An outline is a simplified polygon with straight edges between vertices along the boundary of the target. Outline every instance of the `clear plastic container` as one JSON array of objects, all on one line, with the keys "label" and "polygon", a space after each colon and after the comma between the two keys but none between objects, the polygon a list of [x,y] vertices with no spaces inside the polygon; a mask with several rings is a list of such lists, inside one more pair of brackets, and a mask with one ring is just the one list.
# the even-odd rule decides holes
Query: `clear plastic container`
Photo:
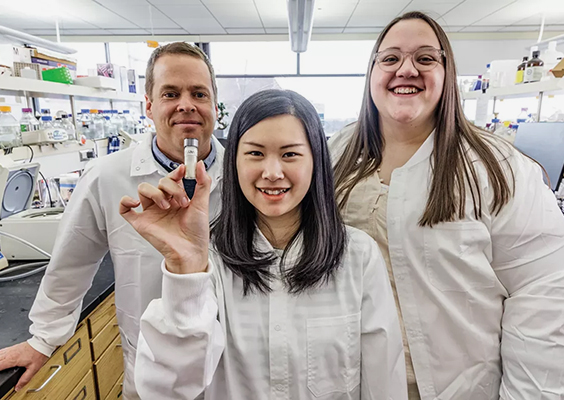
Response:
[{"label": "clear plastic container", "polygon": [[0,148],[7,149],[20,146],[22,145],[21,128],[19,123],[16,119],[11,113],[11,106],[0,106]]},{"label": "clear plastic container", "polygon": [[53,130],[52,135],[54,140],[57,140],[62,142],[68,140],[68,134],[64,125],[62,121],[62,118],[57,117],[53,123]]},{"label": "clear plastic container", "polygon": [[516,121],[518,124],[523,123],[525,123],[529,117],[528,108],[521,108],[521,111],[517,117]]},{"label": "clear plastic container", "polygon": [[45,129],[53,129],[53,122],[52,117],[47,115],[48,116],[42,116],[41,118],[40,129],[44,130]]},{"label": "clear plastic container", "polygon": [[123,124],[123,118],[119,115],[117,110],[111,110],[111,116],[110,120],[113,125],[118,133],[120,129],[124,129]]},{"label": "clear plastic container", "polygon": [[135,130],[136,122],[134,118],[132,116],[129,110],[124,110],[123,112],[123,116],[125,123],[125,131],[132,135],[136,133]]},{"label": "clear plastic container", "polygon": [[103,117],[99,112],[98,110],[90,110],[91,118],[93,123],[92,136],[90,139],[100,139],[105,137],[104,132],[104,123],[105,121]]},{"label": "clear plastic container", "polygon": [[66,131],[68,136],[68,140],[75,140],[77,139],[76,135],[76,131],[74,126],[71,120],[67,114],[63,114],[61,118],[63,126]]},{"label": "clear plastic container", "polygon": [[20,131],[23,133],[27,132],[31,132],[39,130],[39,123],[33,114],[33,110],[30,108],[22,108],[22,116],[20,120]]},{"label": "clear plastic container", "polygon": [[77,135],[83,136],[88,139],[92,137],[92,120],[88,109],[82,109],[81,114],[78,120],[77,119],[78,124],[77,129]]},{"label": "clear plastic container", "polygon": [[41,116],[51,116],[51,114],[50,109],[41,109]]},{"label": "clear plastic container", "polygon": [[117,131],[114,125],[111,123],[110,116],[107,115],[103,118],[105,119],[104,128],[104,134],[106,138],[112,137],[117,135]]},{"label": "clear plastic container", "polygon": [[140,118],[138,128],[138,132],[139,134],[143,134],[147,131],[148,125],[147,121],[146,116],[142,115]]}]

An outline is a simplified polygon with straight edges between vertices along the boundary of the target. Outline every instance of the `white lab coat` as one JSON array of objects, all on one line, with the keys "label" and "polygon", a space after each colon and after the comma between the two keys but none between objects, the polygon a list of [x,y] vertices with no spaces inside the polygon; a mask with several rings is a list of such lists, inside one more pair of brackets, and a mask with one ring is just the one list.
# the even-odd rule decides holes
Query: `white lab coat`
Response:
[{"label": "white lab coat", "polygon": [[[133,370],[140,317],[151,300],[160,297],[162,275],[160,269],[162,256],[137,233],[119,214],[119,201],[125,194],[137,199],[137,186],[144,181],[156,186],[167,173],[154,159],[151,148],[152,136],[149,132],[140,144],[93,161],[88,164],[64,213],[52,257],[30,313],[32,338],[28,341],[32,347],[46,355],[50,355],[56,347],[62,345],[73,335],[82,307],[82,299],[89,288],[102,258],[109,251],[114,265],[115,277],[116,312],[122,338],[125,372],[124,393],[127,400],[136,398],[133,382]],[[210,203],[210,218],[218,214],[221,200],[220,192],[224,149],[217,139],[213,138],[217,151],[216,159],[208,172],[212,180]]]},{"label": "white lab coat", "polygon": [[[497,216],[489,211],[493,193],[485,169],[480,161],[475,162],[484,201],[483,216],[478,221],[474,216],[473,204],[468,192],[464,219],[455,222],[441,223],[432,228],[419,227],[418,222],[426,205],[432,171],[430,163],[434,140],[433,133],[404,166],[393,171],[388,193],[387,228],[390,256],[416,377],[422,400],[440,399],[481,400],[564,399],[564,217],[558,208],[553,193],[543,182],[541,168],[512,148],[507,150],[508,159],[515,175],[515,195]],[[356,186],[343,213],[346,223],[370,233],[374,220],[371,216],[380,188],[380,182],[376,174]],[[353,134],[353,125],[334,135],[329,144],[335,162]]]},{"label": "white lab coat", "polygon": [[[198,399],[215,400],[283,399],[368,400],[407,400],[404,354],[398,318],[385,264],[377,245],[367,234],[353,228],[346,228],[350,239],[342,264],[333,281],[323,287],[298,295],[289,295],[281,280],[278,266],[270,268],[276,277],[271,283],[272,293],[243,295],[243,281],[224,266],[218,253],[211,250],[207,272],[182,275],[172,274],[163,266],[163,298],[152,301],[142,317],[135,377],[141,399],[178,400]],[[258,230],[254,241],[260,252],[273,252],[272,247]],[[301,248],[301,240],[290,251],[285,266],[293,265]]]}]

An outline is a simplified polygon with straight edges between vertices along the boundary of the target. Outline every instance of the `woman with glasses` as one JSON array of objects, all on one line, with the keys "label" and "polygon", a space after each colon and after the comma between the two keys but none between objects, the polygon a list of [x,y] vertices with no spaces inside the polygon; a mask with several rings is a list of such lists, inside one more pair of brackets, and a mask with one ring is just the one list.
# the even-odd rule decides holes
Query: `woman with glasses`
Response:
[{"label": "woman with glasses", "polygon": [[564,220],[553,194],[543,181],[540,167],[509,145],[470,123],[464,116],[458,91],[453,52],[445,32],[433,19],[419,12],[410,12],[392,21],[378,37],[368,69],[363,103],[358,121],[332,137],[329,145],[334,160],[337,197],[345,222],[370,234],[378,243],[386,261],[395,296],[403,335],[410,399],[504,400],[564,398]]},{"label": "woman with glasses", "polygon": [[[268,90],[251,95],[237,110],[232,123],[225,154],[221,213],[212,226],[209,253],[210,231],[208,221],[209,181],[202,164],[198,166],[196,192],[190,202],[182,185],[184,165],[161,181],[158,188],[144,183],[139,188],[140,201],[124,197],[119,211],[133,227],[163,255],[163,296],[149,305],[142,318],[135,374],[136,385],[142,399],[155,400],[207,399],[212,400],[314,399],[337,400],[407,400],[403,349],[396,309],[384,262],[376,243],[363,231],[345,227],[339,214],[334,193],[332,168],[323,130],[315,108],[303,97],[292,91]],[[141,204],[144,212],[138,213],[132,209]]]}]

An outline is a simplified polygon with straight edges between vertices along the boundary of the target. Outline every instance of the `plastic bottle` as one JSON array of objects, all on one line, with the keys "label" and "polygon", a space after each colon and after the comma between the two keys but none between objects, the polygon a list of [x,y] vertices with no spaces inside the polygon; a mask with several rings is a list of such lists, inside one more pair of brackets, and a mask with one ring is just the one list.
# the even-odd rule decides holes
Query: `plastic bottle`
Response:
[{"label": "plastic bottle", "polygon": [[41,117],[46,116],[51,116],[50,109],[41,109]]},{"label": "plastic bottle", "polygon": [[123,121],[121,117],[119,115],[117,110],[111,110],[111,116],[110,120],[111,122],[114,126],[116,131],[119,135],[119,130],[122,129],[123,129]]},{"label": "plastic bottle", "polygon": [[40,128],[40,129],[44,130],[45,129],[53,129],[53,126],[52,117],[48,115],[41,117]]},{"label": "plastic bottle", "polygon": [[125,130],[131,135],[135,134],[135,127],[136,123],[134,119],[131,115],[129,110],[124,110],[123,113],[123,117],[126,125],[125,126]]},{"label": "plastic bottle", "polygon": [[91,131],[91,135],[90,139],[94,140],[104,138],[104,124],[105,120],[103,119],[102,115],[100,115],[96,109],[91,109],[90,111],[92,122],[93,128]]},{"label": "plastic bottle", "polygon": [[53,123],[52,125],[53,125],[52,137],[54,140],[62,142],[68,140],[68,135],[65,126],[63,125],[62,118],[57,117]]},{"label": "plastic bottle", "polygon": [[477,80],[473,83],[471,91],[477,91],[481,90],[482,80],[482,75],[479,75]]},{"label": "plastic bottle", "polygon": [[487,64],[486,69],[486,73],[483,75],[482,80],[481,89],[483,93],[487,93],[486,92],[489,87],[490,78],[491,72],[491,64]]},{"label": "plastic bottle", "polygon": [[496,133],[501,126],[502,126],[500,120],[501,119],[495,118],[493,119],[492,120],[491,127],[491,131],[494,133]]},{"label": "plastic bottle", "polygon": [[528,110],[528,108],[521,108],[521,111],[517,117],[516,121],[518,124],[523,123],[525,123],[529,117]]},{"label": "plastic bottle", "polygon": [[7,149],[20,146],[22,145],[21,128],[19,123],[16,119],[11,113],[11,106],[0,106],[0,148]]},{"label": "plastic bottle", "polygon": [[148,126],[146,118],[146,116],[142,115],[140,118],[138,128],[138,133],[141,134],[145,134],[145,133],[147,130]]},{"label": "plastic bottle", "polygon": [[22,108],[22,116],[20,120],[20,130],[22,133],[35,131],[39,129],[39,123],[33,115],[33,110],[30,108]]},{"label": "plastic bottle", "polygon": [[539,57],[540,53],[537,49],[533,53],[533,57],[527,62],[525,71],[524,76],[524,83],[538,82],[542,79],[544,71],[544,63]]},{"label": "plastic bottle", "polygon": [[528,56],[524,56],[523,59],[522,63],[518,66],[515,80],[515,84],[522,84],[524,80],[524,73],[528,59]]},{"label": "plastic bottle", "polygon": [[111,116],[108,115],[104,116],[104,137],[108,138],[117,135],[117,131],[114,126],[111,122],[110,117]]},{"label": "plastic bottle", "polygon": [[75,140],[77,139],[76,135],[76,131],[74,126],[69,117],[67,114],[63,114],[61,118],[62,120],[63,127],[64,127],[66,131],[68,136],[68,140]]},{"label": "plastic bottle", "polygon": [[77,129],[77,136],[84,136],[86,139],[91,138],[92,121],[91,117],[89,113],[89,109],[82,109],[81,114],[78,120],[77,119],[78,124]]}]

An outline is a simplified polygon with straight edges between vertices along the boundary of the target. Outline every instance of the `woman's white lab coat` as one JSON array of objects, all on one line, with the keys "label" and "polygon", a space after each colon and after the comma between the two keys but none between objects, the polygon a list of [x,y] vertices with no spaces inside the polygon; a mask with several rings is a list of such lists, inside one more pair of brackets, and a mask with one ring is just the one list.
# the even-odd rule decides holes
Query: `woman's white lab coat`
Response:
[{"label": "woman's white lab coat", "polygon": [[[271,285],[272,293],[243,295],[242,280],[224,267],[218,254],[211,250],[208,271],[204,273],[181,275],[172,274],[163,267],[163,298],[152,301],[142,317],[135,373],[136,385],[142,399],[178,400],[199,398],[212,400],[283,399],[323,399],[327,400],[358,399],[398,400],[407,398],[403,348],[397,315],[385,265],[376,243],[366,233],[348,227],[349,242],[342,266],[335,275],[335,280],[324,286],[299,295],[290,295],[282,284],[277,266],[271,269],[276,276]],[[274,250],[258,231],[254,240],[261,252]],[[301,243],[290,251],[286,266],[296,260]]]},{"label": "woman's white lab coat", "polygon": [[[468,192],[464,219],[423,228],[417,225],[426,205],[432,173],[430,164],[434,138],[433,133],[404,166],[393,171],[388,193],[387,228],[390,256],[418,386],[423,400],[439,399],[478,400],[564,399],[564,217],[557,206],[554,194],[543,182],[541,168],[512,148],[506,150],[515,178],[515,195],[497,216],[490,212],[492,192],[485,169],[479,160],[474,163],[480,178],[484,206],[482,219],[475,219],[473,203]],[[361,182],[354,188],[344,213],[345,222],[370,234],[375,220],[371,217],[380,188],[379,178],[375,175]],[[329,145],[335,163],[353,134],[354,125],[346,128],[331,139]]]}]

